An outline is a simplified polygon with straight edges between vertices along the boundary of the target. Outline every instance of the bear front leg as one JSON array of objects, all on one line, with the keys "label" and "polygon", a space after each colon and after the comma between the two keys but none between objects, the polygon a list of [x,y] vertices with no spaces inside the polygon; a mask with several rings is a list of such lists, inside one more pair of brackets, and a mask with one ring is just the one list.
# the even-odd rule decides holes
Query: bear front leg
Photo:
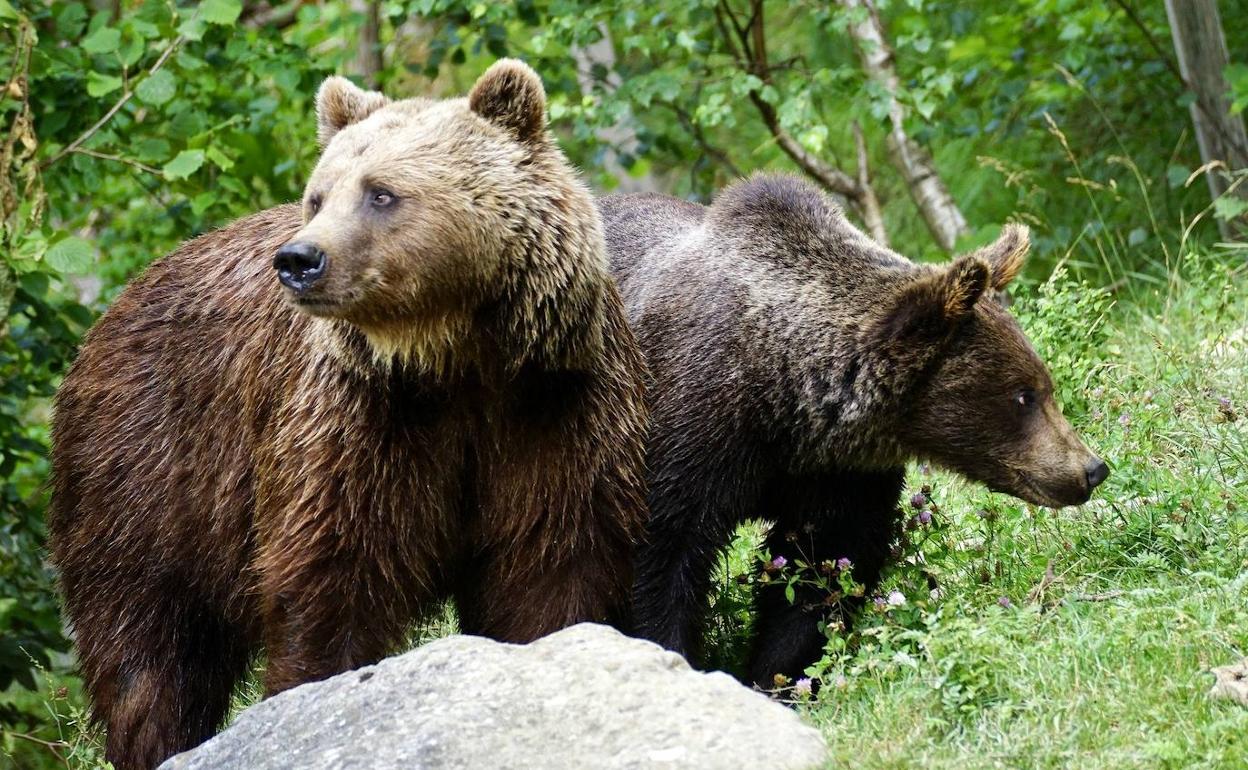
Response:
[{"label": "bear front leg", "polygon": [[506,642],[525,643],[580,622],[604,623],[620,628],[626,624],[629,614],[632,544],[626,539],[595,540],[595,532],[573,532],[561,537],[552,534],[538,537],[526,544],[492,545],[478,551],[467,567],[455,595],[461,632]]},{"label": "bear front leg", "polygon": [[638,635],[680,654],[694,664],[701,660],[704,625],[712,576],[719,555],[729,542],[731,527],[718,516],[699,515],[695,510],[674,510],[656,503],[644,542],[638,549],[634,598],[635,630]]},{"label": "bear front leg", "polygon": [[[898,501],[904,478],[904,468],[886,471],[842,473],[816,478],[786,479],[786,494],[774,504],[783,513],[769,534],[765,546],[772,557],[783,556],[791,566],[799,559],[812,564],[849,558],[854,580],[863,585],[867,596],[877,587],[899,530],[900,516]],[[839,602],[839,609],[829,612],[825,604],[826,591],[814,586],[796,586],[794,601],[787,600],[782,581],[760,587],[756,596],[755,638],[747,669],[750,682],[763,689],[775,688],[777,674],[792,680],[805,676],[805,669],[820,659],[827,638],[819,629],[820,621],[840,621],[848,627],[855,612],[862,606],[865,597],[846,597]]]},{"label": "bear front leg", "polygon": [[264,633],[267,662],[264,681],[266,697],[307,682],[316,681],[378,661],[401,642],[409,619],[415,614],[409,601],[416,599],[415,590],[409,592],[385,579],[381,568],[370,556],[339,551],[331,556],[269,573],[265,578]]}]

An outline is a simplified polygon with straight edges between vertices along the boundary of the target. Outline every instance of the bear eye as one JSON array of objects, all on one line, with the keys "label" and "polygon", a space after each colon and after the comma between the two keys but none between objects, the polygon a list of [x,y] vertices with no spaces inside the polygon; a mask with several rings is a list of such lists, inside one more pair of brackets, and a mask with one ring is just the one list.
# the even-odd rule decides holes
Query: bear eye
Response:
[{"label": "bear eye", "polygon": [[308,201],[308,205],[311,215],[314,216],[319,212],[323,201],[319,195],[312,195]]},{"label": "bear eye", "polygon": [[1036,395],[1034,390],[1030,389],[1024,389],[1015,394],[1015,402],[1020,408],[1029,409],[1035,406],[1036,402]]},{"label": "bear eye", "polygon": [[376,190],[371,193],[370,204],[376,208],[384,208],[393,204],[396,198],[391,192],[384,190]]}]

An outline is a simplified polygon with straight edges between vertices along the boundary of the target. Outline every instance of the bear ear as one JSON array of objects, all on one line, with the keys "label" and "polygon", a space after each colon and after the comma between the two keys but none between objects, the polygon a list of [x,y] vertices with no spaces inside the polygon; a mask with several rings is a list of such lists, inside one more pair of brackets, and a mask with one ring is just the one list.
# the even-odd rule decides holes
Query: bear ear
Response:
[{"label": "bear ear", "polygon": [[388,103],[388,99],[381,93],[363,90],[347,79],[339,76],[331,76],[323,82],[317,93],[316,106],[318,125],[318,142],[322,148],[326,147],[334,135],[347,126],[362,120]]},{"label": "bear ear", "polygon": [[991,274],[989,265],[977,256],[966,256],[956,260],[947,267],[926,275],[906,285],[892,303],[882,330],[882,336],[887,339],[902,338],[919,338],[931,341],[944,338],[952,329],[972,312],[976,303],[988,288]]},{"label": "bear ear", "polygon": [[517,59],[500,59],[481,76],[472,89],[469,98],[469,108],[484,118],[509,131],[521,142],[529,142],[542,135],[545,125],[545,92],[539,76],[532,68]]},{"label": "bear ear", "polygon": [[1004,226],[998,239],[992,244],[978,250],[971,255],[985,261],[991,269],[992,280],[991,285],[994,290],[1001,291],[1021,272],[1030,248],[1029,228],[1024,225],[1011,223]]}]

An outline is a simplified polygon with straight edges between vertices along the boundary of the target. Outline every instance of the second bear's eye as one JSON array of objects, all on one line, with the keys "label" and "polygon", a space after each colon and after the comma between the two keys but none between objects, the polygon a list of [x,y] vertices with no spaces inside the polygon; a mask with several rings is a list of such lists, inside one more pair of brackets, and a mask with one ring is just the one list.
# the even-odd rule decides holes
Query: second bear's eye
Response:
[{"label": "second bear's eye", "polygon": [[370,202],[373,207],[378,208],[384,208],[392,205],[396,198],[393,194],[385,190],[376,190],[371,193]]},{"label": "second bear's eye", "polygon": [[311,216],[315,216],[320,210],[322,202],[320,196],[313,196],[308,200],[308,205]]},{"label": "second bear's eye", "polygon": [[1016,404],[1021,408],[1025,409],[1029,409],[1035,406],[1036,402],[1036,395],[1034,391],[1030,389],[1024,389],[1016,394],[1015,399]]}]

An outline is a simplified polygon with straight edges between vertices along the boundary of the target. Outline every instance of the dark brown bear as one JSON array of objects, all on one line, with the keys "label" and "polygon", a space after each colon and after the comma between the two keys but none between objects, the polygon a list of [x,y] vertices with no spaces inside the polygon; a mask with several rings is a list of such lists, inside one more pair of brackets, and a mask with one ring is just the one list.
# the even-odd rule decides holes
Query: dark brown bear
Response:
[{"label": "dark brown bear", "polygon": [[[1109,472],[1082,444],[1054,403],[1051,378],[1016,323],[990,296],[1017,275],[1028,247],[1027,229],[1008,225],[997,243],[942,267],[914,264],[862,235],[825,196],[804,182],[781,176],[760,176],[724,191],[710,208],[654,195],[610,197],[600,201],[613,269],[651,372],[648,394],[652,423],[647,449],[651,522],[638,558],[635,606],[640,633],[682,654],[697,656],[712,566],[738,524],[753,517],[775,521],[765,547],[786,559],[851,560],[854,579],[874,589],[897,533],[905,461],[924,457],[997,489],[1047,507],[1082,503]],[[749,678],[771,688],[775,674],[798,677],[822,652],[818,593],[807,587],[790,603],[779,589],[761,590]]]},{"label": "dark brown bear", "polygon": [[120,770],[147,768],[210,737],[225,716],[232,689],[259,648],[267,654],[267,694],[377,660],[401,642],[408,626],[447,599],[455,599],[463,632],[522,643],[578,621],[618,622],[628,615],[633,541],[643,525],[644,367],[607,270],[600,223],[590,196],[544,128],[544,93],[537,75],[519,62],[502,61],[486,72],[467,99],[390,101],[333,77],[318,94],[319,132],[324,151],[301,204],[274,208],[189,243],[153,265],[123,293],[91,332],[58,395],[54,425],[52,548],[94,713],[107,726],[107,757]]}]

